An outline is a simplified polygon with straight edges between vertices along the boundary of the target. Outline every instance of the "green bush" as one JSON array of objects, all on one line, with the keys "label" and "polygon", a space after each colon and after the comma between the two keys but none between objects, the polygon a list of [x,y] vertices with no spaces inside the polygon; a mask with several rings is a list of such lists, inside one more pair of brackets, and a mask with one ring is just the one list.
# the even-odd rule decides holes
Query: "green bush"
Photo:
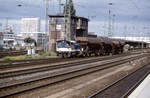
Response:
[{"label": "green bush", "polygon": [[10,57],[4,57],[3,60],[6,61],[11,61]]},{"label": "green bush", "polygon": [[53,52],[50,52],[51,56],[57,56],[57,54]]},{"label": "green bush", "polygon": [[41,59],[48,58],[52,56],[56,56],[56,53],[52,52],[48,52],[46,53],[41,54],[37,54],[34,56],[30,56],[26,55],[18,56],[8,56],[3,58],[4,61],[8,61],[21,60],[35,59]]},{"label": "green bush", "polygon": [[50,56],[56,56],[56,53],[52,52],[45,52],[47,53],[43,53],[42,56],[47,56],[45,57]]},{"label": "green bush", "polygon": [[8,56],[3,58],[4,61],[8,61],[21,60],[30,59],[32,57],[24,55],[22,56]]}]

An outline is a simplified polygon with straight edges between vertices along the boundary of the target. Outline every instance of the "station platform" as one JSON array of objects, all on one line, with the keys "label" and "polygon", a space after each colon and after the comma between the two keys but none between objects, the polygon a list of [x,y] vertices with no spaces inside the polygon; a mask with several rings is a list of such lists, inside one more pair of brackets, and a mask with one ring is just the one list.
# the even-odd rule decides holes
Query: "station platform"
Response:
[{"label": "station platform", "polygon": [[127,97],[129,98],[150,98],[150,73],[139,86]]}]

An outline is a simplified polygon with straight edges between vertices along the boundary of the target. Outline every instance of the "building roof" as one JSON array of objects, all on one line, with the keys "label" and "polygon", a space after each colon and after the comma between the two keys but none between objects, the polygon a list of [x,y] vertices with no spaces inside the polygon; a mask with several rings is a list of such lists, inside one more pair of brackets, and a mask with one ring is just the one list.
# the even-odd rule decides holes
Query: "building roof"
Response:
[{"label": "building roof", "polygon": [[[89,19],[84,17],[75,16],[71,16],[74,18],[77,18],[89,21]],[[47,15],[50,17],[60,17],[60,18],[65,16],[63,15]]]}]

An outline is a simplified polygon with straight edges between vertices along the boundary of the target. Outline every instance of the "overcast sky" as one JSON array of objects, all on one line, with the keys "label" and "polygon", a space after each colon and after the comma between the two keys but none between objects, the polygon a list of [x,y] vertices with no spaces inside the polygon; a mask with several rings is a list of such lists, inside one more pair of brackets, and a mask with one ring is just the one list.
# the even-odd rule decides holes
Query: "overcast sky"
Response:
[{"label": "overcast sky", "polygon": [[[108,16],[109,8],[111,11],[112,16],[114,13],[115,17],[114,29],[113,31],[114,36],[142,36],[142,35],[146,36],[150,35],[146,33],[150,30],[150,0],[73,0],[76,8],[77,16],[88,17],[89,17],[90,20],[89,25],[89,32],[96,32],[96,34],[103,36],[103,35],[107,35],[108,27]],[[20,23],[21,18],[28,17],[40,17],[41,21],[41,30],[44,31],[44,25],[45,9],[45,5],[44,0],[0,0],[0,22],[4,26],[0,27],[0,31],[3,29],[6,23],[6,18],[10,19],[9,20],[9,23],[13,28],[15,32],[19,33],[20,31]],[[58,5],[58,1],[60,0],[50,0],[49,3],[49,14],[56,14],[59,12]],[[61,0],[62,4],[66,0]],[[108,3],[112,3],[114,5],[108,5]],[[23,5],[19,7],[18,5]]]}]

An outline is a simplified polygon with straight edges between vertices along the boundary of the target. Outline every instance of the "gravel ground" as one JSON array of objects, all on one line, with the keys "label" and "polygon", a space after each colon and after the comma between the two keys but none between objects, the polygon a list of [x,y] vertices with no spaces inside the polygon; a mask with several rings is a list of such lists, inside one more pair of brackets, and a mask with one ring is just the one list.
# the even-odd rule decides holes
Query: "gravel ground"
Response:
[{"label": "gravel ground", "polygon": [[42,97],[51,98],[83,98],[88,96],[95,92],[97,90],[104,87],[105,86],[109,83],[116,80],[117,79],[127,74],[131,71],[136,69],[141,66],[142,66],[143,62],[148,62],[142,58],[143,59],[137,60],[134,62],[130,62],[126,64],[125,64],[112,68],[98,72],[97,72],[77,78],[71,80],[65,81],[67,82],[60,83],[53,85],[49,86],[34,90],[27,92],[23,94],[18,94],[20,95],[13,96],[13,98],[44,98]]}]

